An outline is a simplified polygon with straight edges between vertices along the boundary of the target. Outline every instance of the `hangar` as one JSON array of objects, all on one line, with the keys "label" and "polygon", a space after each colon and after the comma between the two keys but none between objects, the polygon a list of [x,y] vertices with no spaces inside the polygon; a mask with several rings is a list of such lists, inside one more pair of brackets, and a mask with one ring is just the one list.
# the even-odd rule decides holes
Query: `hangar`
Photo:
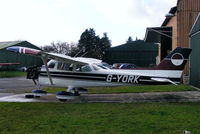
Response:
[{"label": "hangar", "polygon": [[146,43],[142,40],[137,40],[130,43],[128,43],[114,47],[113,47],[106,51],[105,61],[110,64],[117,63],[132,63],[136,65],[136,66],[143,67],[148,67],[156,64],[156,58],[158,54],[158,48],[157,44],[153,43]]},{"label": "hangar", "polygon": [[190,84],[192,85],[200,88],[200,68],[199,70],[200,62],[200,53],[199,55],[200,49],[200,43],[199,45],[200,39],[200,13],[199,13],[197,18],[191,30],[189,35],[190,37],[190,47],[192,48],[192,52],[190,58]]},{"label": "hangar", "polygon": [[36,49],[41,50],[40,48],[32,44],[27,41],[8,41],[6,42],[0,42],[0,63],[19,63],[19,65],[2,66],[0,69],[3,70],[15,70],[20,68],[21,67],[27,67],[35,65],[37,65],[41,66],[43,64],[41,59],[39,58],[28,55],[23,55],[9,52],[5,49],[8,47],[15,46],[19,46],[32,48]]},{"label": "hangar", "polygon": [[[194,23],[197,16],[200,11],[200,1],[198,0],[177,0],[177,4],[176,6],[171,8],[169,12],[165,15],[165,19],[160,27],[151,27],[147,28],[145,37],[145,41],[148,42],[155,42],[159,44],[159,55],[161,61],[169,52],[177,47],[190,47],[189,44],[189,33]],[[189,65],[189,64],[185,66],[185,69],[183,75],[183,81],[185,77],[187,80],[190,72]]]}]

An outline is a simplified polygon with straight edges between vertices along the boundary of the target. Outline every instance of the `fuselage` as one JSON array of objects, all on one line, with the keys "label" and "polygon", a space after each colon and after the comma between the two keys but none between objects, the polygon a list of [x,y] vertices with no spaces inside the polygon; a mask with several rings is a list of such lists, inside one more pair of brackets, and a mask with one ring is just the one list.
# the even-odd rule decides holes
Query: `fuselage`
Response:
[{"label": "fuselage", "polygon": [[[93,64],[83,65],[71,64],[54,61],[50,61],[48,64],[49,69],[50,73],[53,83],[54,86],[65,87],[83,87],[104,86],[108,86],[125,85],[146,84],[154,84],[158,83],[151,79],[154,78],[166,78],[176,82],[177,84],[180,80],[180,78],[182,71],[176,70],[168,70],[138,69],[134,70],[116,69],[109,69],[104,66],[100,64]],[[50,82],[47,73],[46,68],[42,67],[39,78],[39,83],[42,85],[50,85]],[[54,65],[51,64],[53,63]]]}]

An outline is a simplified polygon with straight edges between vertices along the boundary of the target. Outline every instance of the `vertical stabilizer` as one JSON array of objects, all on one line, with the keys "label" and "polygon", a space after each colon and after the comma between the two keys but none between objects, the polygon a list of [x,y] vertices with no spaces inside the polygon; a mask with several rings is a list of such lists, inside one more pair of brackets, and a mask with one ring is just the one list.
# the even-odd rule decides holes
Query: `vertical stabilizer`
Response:
[{"label": "vertical stabilizer", "polygon": [[177,47],[177,48],[173,50],[170,54],[161,61],[160,64],[155,67],[155,69],[160,70],[183,70],[185,65],[189,58],[190,52],[191,54],[191,49],[189,48],[185,48]]}]

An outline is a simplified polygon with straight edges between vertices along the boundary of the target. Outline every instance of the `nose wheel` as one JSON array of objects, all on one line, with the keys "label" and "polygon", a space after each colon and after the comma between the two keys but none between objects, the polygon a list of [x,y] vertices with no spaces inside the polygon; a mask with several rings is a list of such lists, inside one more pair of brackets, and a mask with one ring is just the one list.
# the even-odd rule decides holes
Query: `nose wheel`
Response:
[{"label": "nose wheel", "polygon": [[56,98],[61,101],[65,101],[74,99],[78,96],[80,96],[80,93],[79,95],[78,91],[73,92],[75,93],[63,91],[60,91],[56,93]]}]

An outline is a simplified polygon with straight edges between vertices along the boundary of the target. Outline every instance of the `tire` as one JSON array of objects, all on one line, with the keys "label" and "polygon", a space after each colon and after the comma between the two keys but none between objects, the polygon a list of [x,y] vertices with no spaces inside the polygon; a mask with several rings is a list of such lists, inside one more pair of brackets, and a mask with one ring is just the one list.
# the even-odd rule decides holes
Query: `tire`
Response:
[{"label": "tire", "polygon": [[34,95],[28,94],[29,95],[25,95],[25,98],[34,98]]}]

